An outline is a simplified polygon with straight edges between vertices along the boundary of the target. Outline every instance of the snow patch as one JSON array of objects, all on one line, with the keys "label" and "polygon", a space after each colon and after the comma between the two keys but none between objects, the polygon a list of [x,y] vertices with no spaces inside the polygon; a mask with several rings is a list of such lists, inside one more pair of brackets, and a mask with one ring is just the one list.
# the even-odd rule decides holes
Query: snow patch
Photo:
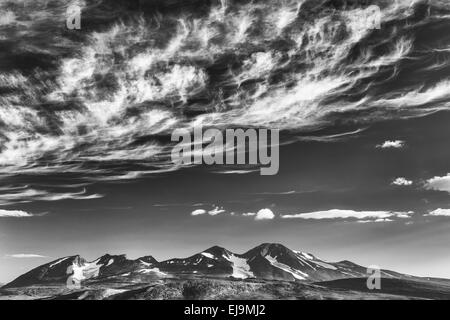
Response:
[{"label": "snow patch", "polygon": [[298,270],[296,270],[284,264],[277,261],[276,257],[273,257],[269,255],[265,256],[265,258],[275,267],[280,269],[293,275],[295,279],[304,280],[309,276],[305,273]]},{"label": "snow patch", "polygon": [[215,259],[215,256],[209,253],[203,252],[200,254],[210,259]]},{"label": "snow patch", "polygon": [[113,295],[119,294],[128,290],[118,289],[109,289],[111,288],[104,290],[103,296],[104,298],[109,297]]},{"label": "snow patch", "polygon": [[[139,262],[145,266],[151,266],[152,264],[153,263],[149,263],[142,260],[139,260]],[[171,263],[172,263],[172,261],[168,262]]]},{"label": "snow patch", "polygon": [[149,269],[143,269],[138,272],[141,273],[145,274],[154,273],[158,275],[163,276],[167,275],[166,273],[162,272],[161,272],[159,268],[153,268]]},{"label": "snow patch", "polygon": [[324,268],[330,269],[333,270],[337,270],[337,268],[330,264],[324,262],[314,261],[312,262]]},{"label": "snow patch", "polygon": [[251,277],[255,277],[253,273],[251,271],[246,259],[244,258],[240,258],[234,255],[230,255],[229,257],[223,257],[225,258],[232,263],[233,272],[232,277],[241,279],[245,279]]},{"label": "snow patch", "polygon": [[63,258],[50,265],[49,268],[51,268],[58,264],[59,264],[64,261],[68,259],[70,257],[67,257]]},{"label": "snow patch", "polygon": [[311,255],[307,253],[303,252],[299,253],[304,257],[309,260],[314,260],[314,257]]}]

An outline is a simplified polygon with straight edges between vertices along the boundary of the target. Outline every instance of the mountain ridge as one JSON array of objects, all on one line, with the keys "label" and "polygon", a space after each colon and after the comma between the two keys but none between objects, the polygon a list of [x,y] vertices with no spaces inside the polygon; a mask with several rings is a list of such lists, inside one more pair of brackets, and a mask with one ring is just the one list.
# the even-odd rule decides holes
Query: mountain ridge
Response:
[{"label": "mountain ridge", "polygon": [[[94,282],[125,279],[137,282],[150,278],[154,279],[188,277],[215,277],[227,279],[247,280],[258,279],[266,280],[311,282],[330,281],[348,278],[359,278],[368,276],[366,268],[347,260],[332,262],[323,260],[312,254],[301,251],[292,250],[279,243],[263,243],[241,254],[237,254],[225,248],[215,245],[205,250],[185,258],[175,258],[159,261],[149,254],[131,261],[125,254],[117,255],[106,254],[90,262],[78,255],[66,256],[37,267],[29,271],[3,286],[3,288],[23,287],[46,284],[62,284],[67,283],[69,277],[77,282]],[[381,270],[382,277],[404,279],[420,278],[387,270]]]}]

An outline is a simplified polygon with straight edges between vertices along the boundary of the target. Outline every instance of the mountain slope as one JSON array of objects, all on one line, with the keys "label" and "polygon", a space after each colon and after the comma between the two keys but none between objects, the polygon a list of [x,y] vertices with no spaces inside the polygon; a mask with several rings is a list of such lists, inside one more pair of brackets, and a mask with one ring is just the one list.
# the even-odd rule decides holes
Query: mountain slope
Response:
[{"label": "mountain slope", "polygon": [[[291,250],[280,244],[264,243],[242,254],[237,254],[221,247],[215,246],[187,258],[177,258],[159,262],[151,256],[142,257],[135,260],[128,260],[125,255],[105,255],[93,261],[89,262],[77,255],[62,258],[38,267],[24,274],[8,284],[4,288],[22,287],[46,284],[65,284],[69,277],[79,282],[87,282],[98,283],[111,280],[124,281],[144,282],[148,279],[158,279],[190,277],[209,277],[229,279],[250,279],[311,282],[326,281],[349,278],[362,278],[367,276],[365,267],[346,261],[333,263],[322,260],[309,253]],[[411,278],[410,276],[383,270],[381,276],[389,278]]]}]

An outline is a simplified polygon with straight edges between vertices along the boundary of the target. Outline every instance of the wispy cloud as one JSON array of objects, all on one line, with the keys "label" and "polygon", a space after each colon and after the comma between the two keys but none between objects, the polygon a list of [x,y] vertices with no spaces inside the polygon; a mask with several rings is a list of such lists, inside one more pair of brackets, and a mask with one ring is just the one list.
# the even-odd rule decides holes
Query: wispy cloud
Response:
[{"label": "wispy cloud", "polygon": [[364,224],[366,223],[381,222],[393,222],[394,220],[387,218],[379,218],[381,219],[369,220],[359,220],[356,222]]},{"label": "wispy cloud", "polygon": [[392,148],[395,149],[399,149],[404,147],[405,145],[405,141],[399,140],[388,140],[383,143],[376,146],[377,148],[386,149]]},{"label": "wispy cloud", "polygon": [[4,256],[8,258],[25,259],[42,258],[48,258],[48,256],[41,255],[37,254],[28,254],[21,253],[17,254],[9,254]]},{"label": "wispy cloud", "polygon": [[20,203],[26,203],[34,201],[49,201],[72,200],[83,200],[98,199],[104,196],[100,194],[87,194],[86,188],[78,192],[56,192],[52,191],[35,189],[31,188],[19,188],[21,187],[12,188],[12,187],[7,190],[4,190],[2,194],[0,194],[0,205],[4,206],[9,205]]},{"label": "wispy cloud", "polygon": [[246,216],[256,216],[256,213],[254,212],[247,212],[249,213],[244,213],[241,215]]},{"label": "wispy cloud", "polygon": [[[304,192],[294,191],[296,190],[292,190],[290,191],[270,192],[266,192],[252,193],[250,194],[261,195],[286,195],[299,194]],[[311,192],[310,190],[309,192]]]},{"label": "wispy cloud", "polygon": [[310,212],[290,215],[282,215],[281,217],[284,219],[302,219],[323,220],[327,219],[331,220],[338,219],[353,219],[362,220],[381,221],[378,219],[401,218],[409,218],[414,212],[405,212],[383,211],[356,211],[352,210],[330,209],[332,210]]},{"label": "wispy cloud", "polygon": [[0,217],[7,217],[20,218],[31,217],[34,215],[27,212],[19,210],[1,210],[0,208]]}]

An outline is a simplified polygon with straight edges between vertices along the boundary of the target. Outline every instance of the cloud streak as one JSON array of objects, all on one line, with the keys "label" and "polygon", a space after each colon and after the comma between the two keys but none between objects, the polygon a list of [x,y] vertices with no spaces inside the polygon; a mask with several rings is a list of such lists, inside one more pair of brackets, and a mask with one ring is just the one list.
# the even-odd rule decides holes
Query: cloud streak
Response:
[{"label": "cloud streak", "polygon": [[11,187],[3,192],[0,196],[0,206],[4,206],[11,205],[19,203],[26,203],[36,201],[47,201],[76,200],[88,200],[101,198],[104,196],[100,194],[87,194],[86,188],[78,192],[57,192],[45,190],[30,188],[24,188],[16,187],[18,188]]},{"label": "cloud streak", "polygon": [[8,258],[23,259],[27,259],[46,258],[50,258],[47,256],[36,254],[26,254],[20,253],[18,254],[9,254],[4,256]]},{"label": "cloud streak", "polygon": [[25,218],[34,216],[33,214],[20,210],[4,210],[0,209],[0,218]]},{"label": "cloud streak", "polygon": [[410,218],[413,212],[405,212],[383,211],[358,211],[352,210],[330,209],[332,210],[310,212],[306,213],[302,213],[289,215],[282,215],[281,218],[286,219],[293,219],[316,220],[343,220],[348,219],[365,220],[382,221],[379,219],[400,218]]}]

